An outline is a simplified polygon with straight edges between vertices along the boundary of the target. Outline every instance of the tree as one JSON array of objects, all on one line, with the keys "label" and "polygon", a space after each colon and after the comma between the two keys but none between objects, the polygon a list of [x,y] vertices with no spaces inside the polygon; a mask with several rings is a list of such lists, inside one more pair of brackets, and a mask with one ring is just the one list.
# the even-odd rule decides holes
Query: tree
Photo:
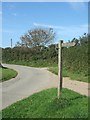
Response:
[{"label": "tree", "polygon": [[75,42],[75,46],[81,45],[79,43],[79,40],[75,38],[73,38],[71,42]]},{"label": "tree", "polygon": [[89,41],[88,37],[89,35],[85,33],[84,32],[83,36],[82,36],[78,39],[80,39],[80,44],[81,46],[86,45],[88,45],[88,39]]},{"label": "tree", "polygon": [[52,28],[44,29],[46,28],[35,28],[33,29],[28,31],[28,33],[27,33],[23,36],[20,37],[21,41],[21,43],[17,42],[17,46],[32,47],[40,46],[45,45],[51,42],[51,39],[52,41],[55,37],[55,34]]}]

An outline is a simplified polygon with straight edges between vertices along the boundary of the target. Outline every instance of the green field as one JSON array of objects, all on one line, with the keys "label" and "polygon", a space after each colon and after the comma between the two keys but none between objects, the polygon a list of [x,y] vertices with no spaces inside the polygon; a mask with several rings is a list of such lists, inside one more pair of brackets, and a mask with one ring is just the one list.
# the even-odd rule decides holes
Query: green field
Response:
[{"label": "green field", "polygon": [[2,110],[2,117],[5,118],[87,118],[88,116],[88,97],[84,96],[81,95],[77,93],[67,89],[62,89],[62,95],[60,99],[57,99],[57,89],[53,88],[52,89],[48,89],[40,92],[38,93],[36,93],[31,96],[27,98],[17,102],[6,108]]},{"label": "green field", "polygon": [[3,82],[12,78],[16,77],[18,73],[14,70],[10,69],[6,68],[8,69],[0,68],[0,82]]},{"label": "green field", "polygon": [[[90,82],[90,81],[88,81],[88,76],[86,76],[83,74],[77,72],[73,72],[64,68],[63,69],[63,73],[62,71],[63,77],[70,77],[71,80],[76,80],[80,81],[85,82]],[[50,67],[48,70],[56,74],[57,76],[58,74],[58,67]]]}]

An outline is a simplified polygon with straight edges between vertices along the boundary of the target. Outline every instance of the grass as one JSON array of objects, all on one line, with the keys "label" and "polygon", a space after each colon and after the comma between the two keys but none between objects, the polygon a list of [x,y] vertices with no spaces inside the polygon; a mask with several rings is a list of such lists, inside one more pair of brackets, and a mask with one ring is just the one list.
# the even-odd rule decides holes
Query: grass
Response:
[{"label": "grass", "polygon": [[[76,80],[84,82],[90,82],[88,80],[88,76],[86,76],[83,74],[75,72],[73,72],[64,68],[63,69],[63,73],[62,71],[63,77],[70,77],[71,80]],[[48,70],[56,74],[57,76],[58,74],[58,67],[50,67]]]},{"label": "grass", "polygon": [[22,61],[19,60],[17,61],[10,61],[6,63],[11,64],[21,65],[33,67],[51,67],[52,65],[56,66],[56,63],[50,62],[52,61],[43,60],[39,60],[33,61],[35,60],[30,61],[29,59],[29,61],[21,60]]},{"label": "grass", "polygon": [[0,68],[0,82],[3,82],[12,78],[15,78],[16,77],[18,73],[14,70],[10,69],[6,68],[8,69]]},{"label": "grass", "polygon": [[88,116],[88,98],[77,93],[67,89],[63,89],[62,91],[62,95],[60,99],[57,99],[57,89],[55,88],[51,88],[53,89],[49,89],[39,92],[40,93],[36,93],[31,96],[27,98],[17,102],[6,108],[2,110],[2,117],[5,118],[87,118]]}]

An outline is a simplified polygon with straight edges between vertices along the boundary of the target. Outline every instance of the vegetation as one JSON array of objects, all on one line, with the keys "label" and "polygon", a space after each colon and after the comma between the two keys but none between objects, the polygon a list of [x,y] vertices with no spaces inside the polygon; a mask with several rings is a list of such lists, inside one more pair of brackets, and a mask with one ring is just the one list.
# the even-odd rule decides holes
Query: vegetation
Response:
[{"label": "vegetation", "polygon": [[[63,68],[63,73],[62,71],[63,77],[68,77],[72,80],[76,80],[80,81],[85,82],[90,82],[90,81],[88,81],[88,76],[86,76],[83,74],[81,74],[77,72],[73,72],[65,68]],[[58,74],[58,67],[50,67],[48,70],[56,74],[57,76]]]},{"label": "vegetation", "polygon": [[60,99],[57,99],[57,89],[53,88],[51,89],[45,90],[41,92],[34,94],[31,96],[21,101],[19,101],[8,107],[2,110],[2,117],[5,118],[87,118],[88,116],[88,98],[77,93],[67,89],[63,89],[62,91],[63,93]]},{"label": "vegetation", "polygon": [[64,67],[74,72],[81,73],[82,75],[82,73],[86,76],[88,76],[88,46],[77,46],[75,47],[70,47],[69,49],[65,48],[67,49],[63,49],[63,60],[64,58],[63,65]]},{"label": "vegetation", "polygon": [[8,80],[17,76],[17,72],[14,70],[10,69],[6,68],[8,69],[0,68],[0,82],[4,82],[4,81]]}]

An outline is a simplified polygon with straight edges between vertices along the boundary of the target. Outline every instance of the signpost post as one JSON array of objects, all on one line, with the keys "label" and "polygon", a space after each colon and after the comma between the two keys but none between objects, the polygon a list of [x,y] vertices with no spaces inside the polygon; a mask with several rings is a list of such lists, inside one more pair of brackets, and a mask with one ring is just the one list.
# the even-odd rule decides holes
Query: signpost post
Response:
[{"label": "signpost post", "polygon": [[58,83],[58,100],[61,94],[62,86],[62,47],[68,47],[75,46],[75,42],[67,43],[63,43],[63,40],[60,40],[58,44],[58,80],[59,78]]}]

